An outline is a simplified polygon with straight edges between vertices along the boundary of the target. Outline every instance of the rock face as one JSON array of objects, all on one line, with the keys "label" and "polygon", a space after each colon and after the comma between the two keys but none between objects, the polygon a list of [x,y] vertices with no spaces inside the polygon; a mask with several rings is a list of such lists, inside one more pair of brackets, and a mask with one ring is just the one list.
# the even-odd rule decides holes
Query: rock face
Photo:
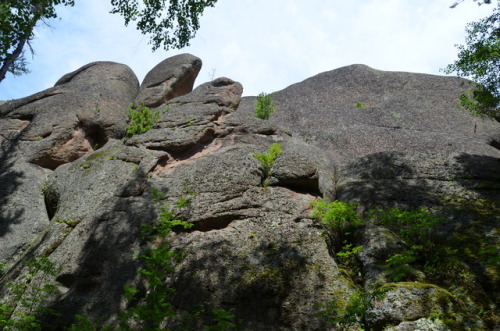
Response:
[{"label": "rock face", "polygon": [[152,107],[157,107],[171,99],[189,93],[193,88],[194,82],[202,66],[202,61],[198,58],[189,54],[182,54],[166,59],[153,68],[145,77],[141,85],[141,89],[136,99],[136,104],[144,103],[145,106]]},{"label": "rock face", "polygon": [[[157,251],[167,241],[171,252],[182,250],[182,258],[171,258],[160,279],[169,289],[159,311],[171,311],[167,318],[129,321],[131,328],[203,329],[203,325],[222,328],[221,318],[247,330],[353,330],[359,327],[377,330],[492,330],[498,327],[498,218],[500,214],[500,124],[474,118],[455,108],[464,80],[419,74],[381,72],[359,64],[323,73],[274,94],[276,113],[267,121],[253,117],[255,97],[241,98],[242,84],[222,77],[191,90],[202,61],[187,54],[164,60],[147,75],[140,89],[134,74],[126,66],[106,62],[92,63],[61,78],[55,87],[29,97],[0,104],[0,262],[6,263],[0,285],[0,303],[14,310],[5,318],[19,319],[19,313],[34,314],[43,329],[61,329],[75,323],[79,314],[100,325],[119,325],[120,317],[138,307],[147,307],[152,289],[146,286],[148,262],[138,256]],[[368,211],[388,207],[429,209],[441,220],[435,228],[425,228],[448,271],[445,280],[433,260],[401,263],[408,275],[397,280],[387,261],[391,256],[418,251],[402,234]],[[357,211],[368,222],[348,235],[350,242],[335,242],[341,235],[329,232],[311,216],[311,203],[321,198],[358,203]],[[129,103],[149,105],[160,116],[150,131],[125,138]],[[190,229],[175,228],[171,235],[147,241],[144,233],[157,233],[150,227],[159,219],[167,219],[171,210],[177,219],[193,224]],[[54,292],[46,293],[36,304],[54,310],[58,315],[39,312],[23,304],[13,289],[22,289],[26,299],[44,285],[53,285]],[[280,143],[282,152],[268,170],[255,157],[255,153],[265,153],[273,143]],[[123,299],[125,285],[137,289],[135,300]],[[359,246],[349,260],[347,250]],[[58,267],[54,273],[49,272],[47,265]]]},{"label": "rock face", "polygon": [[[498,157],[500,134],[497,123],[489,120],[484,121],[470,116],[462,110],[456,109],[458,97],[466,84],[465,80],[421,74],[379,71],[363,65],[353,65],[317,75],[273,94],[277,110],[270,122],[285,126],[295,134],[308,141],[314,141],[327,151],[338,162],[345,162],[364,155],[382,151],[435,152],[460,152]],[[238,116],[246,116],[254,112],[255,97],[243,98]]]}]

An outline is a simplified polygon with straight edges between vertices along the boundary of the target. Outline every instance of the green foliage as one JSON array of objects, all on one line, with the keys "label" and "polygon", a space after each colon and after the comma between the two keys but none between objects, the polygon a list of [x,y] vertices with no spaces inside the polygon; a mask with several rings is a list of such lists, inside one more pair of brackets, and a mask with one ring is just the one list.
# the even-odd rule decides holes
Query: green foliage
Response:
[{"label": "green foliage", "polygon": [[44,180],[40,189],[40,192],[43,194],[45,194],[46,191],[48,186],[48,180]]},{"label": "green foliage", "polygon": [[361,270],[360,265],[356,258],[356,256],[363,247],[354,245],[353,232],[358,228],[364,224],[364,220],[360,217],[356,211],[357,207],[357,203],[348,203],[337,201],[329,202],[325,199],[314,201],[309,206],[313,209],[310,216],[321,223],[325,229],[330,241],[330,246],[334,253],[337,261],[344,271],[350,275],[354,282],[361,281]]},{"label": "green foliage", "polygon": [[153,187],[151,190],[151,196],[154,202],[154,203],[159,204],[161,203],[161,199],[165,198],[166,196],[166,194],[159,191],[157,188]]},{"label": "green foliage", "polygon": [[352,244],[347,243],[347,241],[344,241],[344,244],[339,252],[336,253],[337,261],[342,267],[347,268],[351,270],[355,270],[359,269],[359,265],[355,258],[357,254],[361,251],[363,247],[362,245],[356,246]]},{"label": "green foliage", "polygon": [[0,263],[0,278],[3,275],[8,266],[8,264],[4,263]]},{"label": "green foliage", "polygon": [[[491,4],[491,0],[473,0],[473,1],[478,3],[478,5],[487,4]],[[450,7],[450,8],[454,8],[458,6],[461,3],[465,1],[463,0],[457,0],[459,1],[455,1]]]},{"label": "green foliage", "polygon": [[[162,46],[166,50],[173,48],[182,48],[189,45],[189,41],[193,38],[200,26],[198,21],[206,8],[214,6],[217,0],[208,0],[194,1],[190,0],[164,1],[111,0],[111,13],[117,13],[123,16],[126,25],[133,21],[137,23],[137,28],[142,34],[149,35],[153,51]],[[29,72],[26,67],[26,62],[23,49],[35,37],[35,28],[38,22],[57,17],[56,5],[74,6],[74,0],[3,0],[0,4],[0,59],[1,63],[0,70],[0,81],[4,80],[6,71],[17,75]]]},{"label": "green foliage", "polygon": [[387,292],[393,287],[376,285],[368,290],[358,289],[353,293],[350,296],[346,303],[339,300],[333,300],[324,305],[322,310],[314,315],[317,316],[322,317],[325,321],[333,326],[339,327],[343,330],[346,330],[354,326],[359,326],[358,330],[365,330],[365,328],[369,329],[367,319],[375,315],[371,311],[374,306],[374,302],[382,300]]},{"label": "green foliage", "polygon": [[126,26],[132,21],[137,21],[137,28],[141,33],[150,35],[150,43],[154,51],[162,46],[166,50],[173,48],[179,49],[189,45],[189,41],[195,36],[196,32],[199,28],[199,19],[207,7],[213,7],[218,0],[203,0],[199,1],[185,0],[172,1],[168,2],[155,0],[156,1],[143,1],[111,0],[112,8],[111,13],[118,13],[124,17]]},{"label": "green foliage", "polygon": [[369,211],[365,214],[371,218],[376,220],[390,229],[398,233],[400,237],[408,243],[415,245],[424,245],[428,248],[433,247],[432,233],[435,226],[443,220],[443,218],[435,217],[432,212],[425,208],[421,208],[409,210],[405,210],[398,208],[378,208]]},{"label": "green foliage", "polygon": [[412,269],[410,265],[412,263],[416,260],[415,253],[416,255],[416,249],[411,249],[409,250],[405,250],[400,254],[394,254],[389,257],[386,261],[386,266],[389,270],[389,276],[393,282],[397,282],[408,278]]},{"label": "green foliage", "polygon": [[391,114],[391,115],[394,119],[397,123],[398,122],[402,115],[400,113],[392,111]]},{"label": "green foliage", "polygon": [[77,323],[72,325],[66,330],[71,331],[103,331],[112,330],[116,328],[112,325],[108,325],[101,327],[99,326],[101,321],[102,320],[95,321],[91,320],[86,314],[82,315],[76,315],[75,317],[77,321]]},{"label": "green foliage", "polygon": [[[184,208],[190,205],[191,200],[182,196],[177,197],[177,202],[173,208],[168,204],[162,201],[166,196],[164,193],[160,192],[155,188],[151,188],[151,195],[154,203],[160,206],[160,211],[157,215],[157,220],[154,225],[144,224],[142,226],[141,234],[143,239],[148,240],[153,239],[157,236],[163,238],[171,234],[174,228],[182,228],[187,229],[191,228],[193,224],[180,220],[176,219],[175,208]],[[189,192],[193,194],[195,193]]]},{"label": "green foliage", "polygon": [[274,103],[272,99],[272,94],[262,93],[260,93],[257,97],[255,107],[255,113],[253,116],[261,119],[268,120],[270,119],[271,115],[275,112]]},{"label": "green foliage", "polygon": [[437,241],[433,236],[436,226],[444,219],[435,216],[429,210],[422,208],[411,210],[404,210],[397,208],[378,208],[368,212],[367,216],[379,222],[398,234],[405,242],[410,247],[405,249],[400,253],[391,255],[386,261],[386,266],[389,270],[389,277],[394,281],[408,280],[411,274],[412,266],[417,262],[425,266],[430,270],[441,264],[444,265],[444,261],[448,255],[443,252],[447,251],[437,246]]},{"label": "green foliage", "polygon": [[[198,305],[196,309],[189,312],[182,317],[183,330],[194,330],[217,331],[235,331],[239,330],[237,324],[241,323],[241,321],[236,319],[234,312],[234,308],[228,310],[224,309],[208,309],[209,302],[205,302],[205,303]],[[205,320],[210,320],[209,325],[203,325],[201,326],[197,325],[196,321],[202,318]]]},{"label": "green foliage", "polygon": [[326,199],[311,202],[312,212],[311,217],[319,221],[328,229],[340,233],[345,233],[361,226],[365,221],[356,213],[357,203],[349,203],[337,201],[329,202]]},{"label": "green foliage", "polygon": [[192,189],[188,186],[186,184],[183,188],[182,194],[177,196],[177,201],[175,205],[175,207],[180,209],[189,207],[191,204],[191,198],[192,196],[196,196],[197,193],[191,190]]},{"label": "green foliage", "polygon": [[483,116],[500,119],[500,27],[500,2],[494,10],[492,15],[477,22],[469,23],[466,28],[466,46],[458,45],[457,47],[459,51],[458,58],[454,63],[447,66],[444,70],[447,73],[456,72],[458,76],[465,77],[470,77],[477,85],[460,96],[461,105],[468,110],[474,115]]},{"label": "green foliage", "polygon": [[57,17],[55,6],[59,5],[74,6],[74,0],[36,0],[31,1],[23,0],[3,0],[0,5],[0,59],[1,63],[0,68],[0,82],[4,79],[7,72],[17,75],[28,73],[26,60],[23,49],[26,44],[34,38],[35,34],[34,28],[38,22]]},{"label": "green foliage", "polygon": [[126,130],[129,138],[130,137],[137,134],[141,134],[146,132],[153,128],[154,124],[157,123],[160,118],[160,112],[158,111],[154,112],[150,109],[142,104],[138,106],[134,109],[132,102],[129,106],[127,115],[130,121],[129,125],[126,126]]},{"label": "green foliage", "polygon": [[203,327],[203,330],[208,331],[221,331],[236,330],[238,329],[235,320],[234,309],[227,310],[223,309],[212,309],[211,312],[213,317],[212,318],[213,324]]},{"label": "green foliage", "polygon": [[360,109],[364,109],[368,108],[367,106],[360,102],[356,102],[355,105],[356,107]]},{"label": "green foliage", "polygon": [[141,304],[134,305],[122,314],[120,324],[122,329],[128,329],[129,321],[138,321],[143,324],[143,330],[154,330],[158,328],[161,323],[165,318],[174,316],[173,308],[170,299],[175,290],[167,285],[167,278],[174,272],[176,263],[179,261],[182,255],[180,251],[172,249],[171,244],[163,239],[170,235],[175,228],[181,228],[188,229],[194,225],[176,218],[174,210],[167,204],[160,200],[166,196],[154,188],[151,193],[154,202],[160,205],[160,210],[156,224],[152,225],[144,224],[141,233],[144,239],[148,241],[152,244],[150,249],[145,253],[139,256],[143,263],[143,267],[140,269],[139,273],[145,281],[146,293],[142,293],[138,288],[127,286],[124,289],[124,298],[130,302],[134,302],[141,299],[141,294],[143,294]]},{"label": "green foliage", "polygon": [[[40,257],[32,257],[22,262],[28,267],[28,272],[25,278],[18,283],[6,285],[12,296],[9,302],[0,305],[0,329],[15,330],[40,330],[40,322],[37,317],[40,313],[49,314],[55,314],[52,310],[42,306],[47,294],[59,292],[54,285],[42,283],[42,276],[34,280],[37,275],[41,276],[46,275],[55,277],[59,270],[46,256]],[[14,313],[16,307],[22,308],[24,313]]]},{"label": "green foliage", "polygon": [[486,262],[487,264],[495,266],[500,267],[500,247],[491,245],[485,248],[479,250],[478,253]]},{"label": "green foliage", "polygon": [[[119,316],[119,326],[111,324],[102,326],[101,320],[93,321],[86,314],[74,316],[78,321],[67,329],[71,331],[83,330],[88,331],[101,330],[133,330],[130,322],[141,325],[141,330],[159,330],[160,325],[167,317],[175,317],[173,306],[170,300],[175,290],[169,286],[167,280],[175,270],[175,266],[182,257],[182,251],[173,249],[169,242],[165,240],[175,229],[181,228],[188,229],[194,225],[175,218],[175,208],[184,208],[190,205],[190,199],[180,196],[173,208],[161,200],[167,196],[153,187],[151,194],[154,203],[159,205],[160,210],[155,225],[148,225],[144,224],[141,233],[144,239],[150,243],[150,247],[145,253],[140,255],[143,265],[139,272],[144,281],[141,286],[135,287],[128,285],[124,287],[123,298],[128,301],[130,307]],[[40,313],[49,314],[56,314],[51,310],[44,307],[43,302],[47,294],[57,292],[57,288],[53,285],[33,282],[35,277],[41,272],[54,278],[59,270],[46,256],[24,260],[28,270],[26,278],[17,284],[8,285],[13,297],[10,303],[0,304],[0,329],[17,330],[41,330],[40,322],[37,317]],[[211,309],[211,323],[203,327],[204,330],[237,330],[234,310]],[[14,314],[15,306],[23,308],[27,313]],[[187,195],[196,195],[188,187],[183,187]],[[66,224],[72,221],[55,220]],[[0,268],[6,266],[1,263]]]},{"label": "green foliage", "polygon": [[[254,158],[260,161],[264,176],[265,176],[265,178],[263,184],[271,174],[271,168],[274,163],[276,159],[282,152],[281,148],[282,144],[283,143],[273,143],[269,148],[267,152],[262,154],[257,153],[253,153]],[[264,185],[262,186],[266,186],[268,185]]]},{"label": "green foliage", "polygon": [[[174,269],[174,261],[178,258],[178,254],[165,244],[163,244],[140,256],[144,266],[138,273],[145,279],[146,290],[144,303],[130,307],[128,311],[124,312],[121,317],[121,326],[126,329],[126,327],[131,320],[139,321],[144,324],[143,329],[147,329],[151,330],[157,328],[165,318],[174,316],[173,309],[170,299],[174,289],[166,285],[168,275],[172,273]],[[134,301],[140,297],[133,297],[132,293],[129,289],[125,297],[134,300]]]}]

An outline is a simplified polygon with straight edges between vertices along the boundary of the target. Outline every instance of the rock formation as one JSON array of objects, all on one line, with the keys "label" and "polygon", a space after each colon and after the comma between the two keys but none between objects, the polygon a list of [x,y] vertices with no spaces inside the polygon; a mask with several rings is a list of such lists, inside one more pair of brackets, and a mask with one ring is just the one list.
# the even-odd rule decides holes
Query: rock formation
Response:
[{"label": "rock formation", "polygon": [[[213,309],[235,316],[230,320],[244,330],[353,330],[359,327],[377,330],[492,330],[498,327],[498,220],[500,213],[500,123],[472,117],[456,106],[467,84],[464,79],[375,70],[363,65],[353,65],[317,75],[273,94],[276,111],[269,121],[253,117],[256,97],[242,97],[243,85],[224,77],[192,88],[202,60],[186,53],[160,62],[141,83],[127,66],[109,62],[94,62],[62,77],[54,87],[28,97],[0,103],[0,262],[4,264],[0,287],[0,304],[13,308],[7,317],[15,320],[22,313],[35,315],[43,330],[62,329],[76,323],[79,314],[99,325],[118,325],[121,313],[145,304],[150,288],[144,285],[145,260],[140,257],[168,241],[172,251],[183,251],[163,280],[174,291],[167,294],[172,313],[153,327],[193,330],[218,323]],[[437,226],[424,228],[440,251],[445,277],[432,260],[403,263],[405,277],[395,280],[386,261],[396,254],[407,255],[416,250],[402,235],[369,212],[390,206],[409,211],[424,208],[441,220]],[[311,217],[311,203],[322,198],[357,203],[357,212],[368,221],[348,236],[352,242],[338,242],[339,234],[325,231],[324,225]],[[148,106],[160,116],[150,131],[127,137],[129,104]],[[170,209],[177,219],[193,224],[190,229],[174,228],[173,234],[148,243],[143,233]],[[53,285],[36,303],[59,314],[52,314],[23,304],[13,289],[22,289],[25,298],[36,294],[41,285]],[[267,174],[254,155],[265,152],[274,143],[280,143],[282,151]],[[337,247],[360,246],[347,266]],[[139,290],[135,300],[123,298],[125,284]],[[361,313],[348,315],[347,307],[357,298]],[[140,320],[128,326],[134,329],[147,329],[153,322]],[[57,268],[55,272],[44,270],[40,261]]]}]

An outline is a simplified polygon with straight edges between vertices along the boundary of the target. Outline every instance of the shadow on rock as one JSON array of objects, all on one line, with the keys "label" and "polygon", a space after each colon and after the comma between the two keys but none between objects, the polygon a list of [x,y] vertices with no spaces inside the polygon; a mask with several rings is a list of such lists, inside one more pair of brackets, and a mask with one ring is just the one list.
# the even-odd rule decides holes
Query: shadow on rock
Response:
[{"label": "shadow on rock", "polygon": [[361,157],[340,167],[337,183],[337,199],[344,201],[351,201],[360,203],[361,207],[366,210],[376,206],[391,207],[405,206],[408,207],[419,207],[428,204],[429,200],[436,200],[433,196],[428,193],[431,191],[431,183],[423,176],[419,176],[418,171],[413,166],[405,153],[395,152],[382,152]]},{"label": "shadow on rock", "polygon": [[116,315],[122,307],[123,301],[122,297],[125,284],[130,284],[137,276],[140,263],[133,255],[141,253],[144,244],[140,237],[140,232],[143,223],[150,223],[156,219],[156,212],[153,203],[148,195],[142,195],[149,188],[145,174],[139,170],[135,170],[133,175],[119,190],[108,196],[101,202],[92,207],[96,208],[95,216],[84,219],[69,233],[64,241],[54,252],[51,257],[57,260],[64,268],[59,276],[55,280],[61,292],[49,307],[59,314],[44,317],[42,325],[44,329],[59,329],[66,327],[75,322],[75,315],[86,315],[92,320],[101,323],[116,322]]},{"label": "shadow on rock", "polygon": [[14,163],[9,156],[12,152],[13,144],[9,143],[10,146],[4,151],[0,157],[0,204],[1,208],[0,213],[0,238],[5,237],[10,231],[12,225],[20,223],[22,215],[24,214],[24,210],[17,205],[12,211],[12,207],[9,198],[20,184],[23,177],[23,173],[14,169]]},{"label": "shadow on rock", "polygon": [[[182,262],[177,278],[173,283],[172,287],[176,289],[173,303],[180,312],[194,311],[201,304],[206,303],[205,309],[224,309],[228,310],[235,308],[234,312],[237,318],[241,320],[245,328],[257,330],[264,329],[273,329],[273,326],[281,326],[290,325],[287,317],[290,313],[287,308],[290,291],[301,277],[307,272],[309,263],[308,257],[302,252],[285,241],[278,241],[260,242],[251,249],[247,250],[230,241],[222,240],[196,246],[196,252],[186,252],[186,260]],[[192,321],[191,327],[195,329],[210,321],[201,319]],[[308,299],[314,302],[314,297]]]}]

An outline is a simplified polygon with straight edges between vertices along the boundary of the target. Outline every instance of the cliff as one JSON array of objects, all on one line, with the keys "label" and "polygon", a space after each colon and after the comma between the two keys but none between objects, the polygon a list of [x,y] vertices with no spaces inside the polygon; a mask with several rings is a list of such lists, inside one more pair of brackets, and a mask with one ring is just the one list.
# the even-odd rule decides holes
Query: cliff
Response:
[{"label": "cliff", "polygon": [[[473,117],[457,107],[459,95],[469,87],[468,81],[456,78],[376,70],[364,65],[354,65],[322,73],[271,95],[276,111],[268,121],[253,116],[257,97],[242,97],[243,85],[224,77],[192,88],[202,60],[187,54],[167,59],[151,70],[141,85],[128,66],[110,62],[94,62],[62,77],[54,87],[28,97],[0,103],[0,261],[3,267],[0,288],[0,326],[21,330],[30,320],[45,330],[109,326],[113,329],[304,330],[353,330],[360,328],[379,330],[492,330],[498,327],[499,268],[498,223],[500,212],[500,123]],[[131,119],[130,102],[148,114]],[[153,122],[150,130],[137,127],[149,119]],[[271,146],[281,151],[272,155]]]}]

